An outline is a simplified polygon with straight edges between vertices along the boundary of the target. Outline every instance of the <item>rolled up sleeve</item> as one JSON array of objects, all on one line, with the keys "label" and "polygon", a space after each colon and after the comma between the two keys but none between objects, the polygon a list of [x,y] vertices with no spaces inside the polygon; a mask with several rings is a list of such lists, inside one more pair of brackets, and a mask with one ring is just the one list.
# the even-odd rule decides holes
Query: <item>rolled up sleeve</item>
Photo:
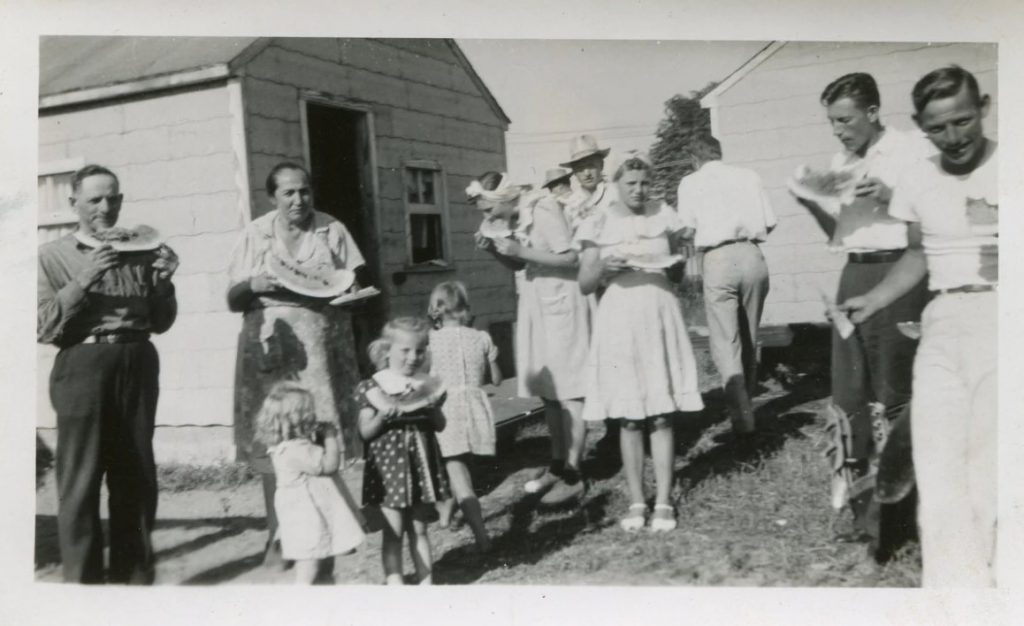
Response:
[{"label": "rolled up sleeve", "polygon": [[48,257],[44,254],[40,254],[38,269],[37,298],[37,342],[50,344],[59,343],[64,337],[65,330],[69,322],[88,305],[88,295],[76,280],[71,280],[65,285],[57,287],[52,277],[52,269]]}]

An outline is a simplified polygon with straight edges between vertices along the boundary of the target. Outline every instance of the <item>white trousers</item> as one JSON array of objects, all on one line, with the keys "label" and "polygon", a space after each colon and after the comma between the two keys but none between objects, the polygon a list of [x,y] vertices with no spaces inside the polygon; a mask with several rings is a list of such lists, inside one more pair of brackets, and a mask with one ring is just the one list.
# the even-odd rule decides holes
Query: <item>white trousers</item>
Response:
[{"label": "white trousers", "polygon": [[919,493],[919,518],[923,564],[923,586],[928,588],[987,587],[995,585],[995,558],[997,479],[997,292],[938,295],[926,308],[922,317],[922,337],[914,365],[912,412],[913,455]]}]

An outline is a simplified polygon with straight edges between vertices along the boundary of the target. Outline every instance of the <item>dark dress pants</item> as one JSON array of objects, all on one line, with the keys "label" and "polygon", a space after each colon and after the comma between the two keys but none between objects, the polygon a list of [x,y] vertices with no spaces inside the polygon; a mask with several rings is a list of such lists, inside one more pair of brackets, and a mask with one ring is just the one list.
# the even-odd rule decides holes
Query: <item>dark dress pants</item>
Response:
[{"label": "dark dress pants", "polygon": [[[910,401],[913,363],[918,341],[905,337],[898,329],[896,323],[907,321],[920,321],[921,313],[929,298],[925,278],[908,293],[857,326],[855,333],[844,341],[833,328],[831,381],[833,401],[849,418],[852,438],[852,460],[866,461],[874,451],[870,403],[882,403],[888,420],[893,421]],[[842,270],[837,298],[838,304],[852,297],[865,294],[885,278],[895,262],[869,263],[851,263]]]},{"label": "dark dress pants", "polygon": [[105,474],[109,493],[110,564],[106,580],[115,583],[152,584],[154,558],[150,537],[157,507],[157,484],[152,442],[158,394],[159,359],[153,344],[144,342],[113,344],[79,344],[63,349],[56,357],[50,380],[50,397],[57,414],[58,439],[56,469],[59,495],[58,530],[65,582],[104,583],[103,532],[100,520],[100,486]]}]

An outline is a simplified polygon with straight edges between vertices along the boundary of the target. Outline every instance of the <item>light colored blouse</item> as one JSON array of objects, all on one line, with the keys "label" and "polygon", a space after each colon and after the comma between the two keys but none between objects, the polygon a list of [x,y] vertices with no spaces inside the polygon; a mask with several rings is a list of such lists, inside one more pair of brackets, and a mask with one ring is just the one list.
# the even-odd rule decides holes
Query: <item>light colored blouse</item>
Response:
[{"label": "light colored blouse", "polygon": [[[303,235],[296,255],[289,254],[283,243],[274,234],[274,222],[278,217],[277,210],[254,220],[247,226],[233,251],[229,271],[231,284],[240,283],[267,272],[266,255],[273,254],[294,260],[299,266],[312,270],[339,269],[353,270],[365,264],[365,260],[348,230],[340,221],[325,213],[314,211],[313,227]],[[294,300],[261,293],[257,298],[259,306],[298,305]]]}]

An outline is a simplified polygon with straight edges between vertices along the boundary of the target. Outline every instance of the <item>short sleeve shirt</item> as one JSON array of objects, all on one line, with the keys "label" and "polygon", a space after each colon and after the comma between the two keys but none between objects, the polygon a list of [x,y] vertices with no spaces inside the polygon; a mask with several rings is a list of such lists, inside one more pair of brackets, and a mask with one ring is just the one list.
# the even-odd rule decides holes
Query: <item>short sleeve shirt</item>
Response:
[{"label": "short sleeve shirt", "polygon": [[[858,175],[880,179],[886,186],[895,189],[904,172],[914,164],[936,153],[934,147],[920,132],[903,131],[889,127],[876,143],[868,149],[863,157],[846,151],[835,154],[830,165],[833,171],[848,170]],[[841,207],[830,247],[834,251],[857,252],[904,249],[907,245],[906,225],[891,215],[891,210],[869,198],[857,198]]]},{"label": "short sleeve shirt", "polygon": [[968,285],[998,283],[998,189],[996,143],[989,140],[984,160],[974,171],[964,175],[953,175],[943,170],[938,156],[919,162],[907,171],[896,188],[890,206],[890,214],[895,218],[920,224],[929,273],[929,287],[933,290],[948,289]]},{"label": "short sleeve shirt", "polygon": [[[294,259],[299,265],[311,269],[344,269],[353,270],[365,264],[365,260],[353,238],[344,224],[325,213],[315,212],[313,226],[310,233],[304,238]],[[272,211],[250,223],[243,232],[233,251],[229,268],[229,276],[232,284],[242,282],[267,272],[266,255],[271,254],[287,254],[283,246],[277,239],[274,232],[274,222],[278,212]],[[264,306],[292,303],[276,296],[262,295],[257,299]]]},{"label": "short sleeve shirt", "polygon": [[765,241],[769,232],[778,222],[758,174],[751,170],[726,164],[720,161],[711,161],[703,165],[700,169],[681,180],[678,189],[678,213],[683,222],[695,228],[695,245],[699,248],[711,248],[729,240],[742,239]]}]

